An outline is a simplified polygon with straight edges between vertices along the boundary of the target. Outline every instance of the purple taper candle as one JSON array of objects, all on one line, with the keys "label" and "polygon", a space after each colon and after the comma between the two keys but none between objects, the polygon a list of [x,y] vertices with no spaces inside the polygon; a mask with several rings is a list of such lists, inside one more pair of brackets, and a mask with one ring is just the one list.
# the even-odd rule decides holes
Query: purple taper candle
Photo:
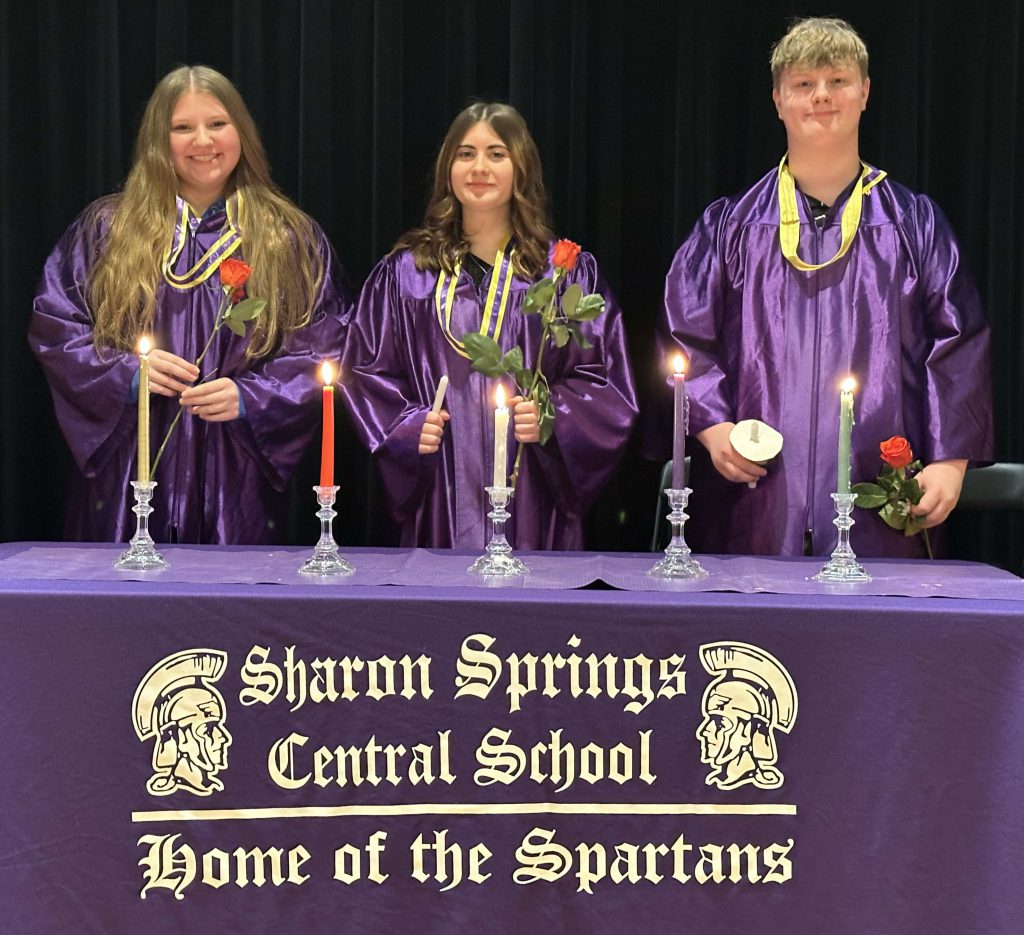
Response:
[{"label": "purple taper candle", "polygon": [[674,372],[674,401],[672,466],[672,489],[684,489],[685,438],[687,431],[687,406],[685,382],[685,359],[681,354],[677,354],[673,360]]}]

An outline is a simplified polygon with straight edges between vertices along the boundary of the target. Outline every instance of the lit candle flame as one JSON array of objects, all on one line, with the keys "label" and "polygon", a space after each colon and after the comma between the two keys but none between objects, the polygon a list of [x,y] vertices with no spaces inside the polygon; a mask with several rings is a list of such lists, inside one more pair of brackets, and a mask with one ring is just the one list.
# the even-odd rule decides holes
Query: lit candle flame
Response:
[{"label": "lit candle flame", "polygon": [[324,386],[328,386],[332,385],[334,377],[334,370],[330,362],[324,362],[321,366],[321,376]]},{"label": "lit candle flame", "polygon": [[153,348],[153,340],[148,336],[142,336],[139,341],[138,346],[139,355],[147,355]]},{"label": "lit candle flame", "polygon": [[506,407],[506,393],[502,384],[498,384],[495,395],[496,408],[502,409]]},{"label": "lit candle flame", "polygon": [[682,354],[676,354],[673,360],[673,367],[676,374],[685,373],[686,367],[686,360]]},{"label": "lit candle flame", "polygon": [[852,376],[848,376],[840,383],[840,389],[842,392],[853,393],[857,388],[857,382]]}]

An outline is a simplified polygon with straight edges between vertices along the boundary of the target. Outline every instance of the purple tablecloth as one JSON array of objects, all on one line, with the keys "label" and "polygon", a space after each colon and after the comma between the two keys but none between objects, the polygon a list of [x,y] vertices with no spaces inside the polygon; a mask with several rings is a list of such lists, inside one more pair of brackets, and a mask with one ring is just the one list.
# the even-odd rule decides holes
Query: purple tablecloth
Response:
[{"label": "purple tablecloth", "polygon": [[873,580],[857,584],[829,585],[811,580],[822,564],[821,560],[699,556],[709,576],[691,582],[657,579],[646,574],[658,557],[649,553],[528,553],[523,556],[530,570],[527,575],[512,579],[483,578],[467,571],[475,555],[445,550],[344,550],[356,569],[352,576],[320,577],[304,575],[297,571],[311,551],[299,548],[160,546],[170,567],[156,571],[126,572],[112,567],[123,546],[107,544],[72,545],[40,543],[0,544],[0,580],[64,579],[82,581],[141,581],[195,584],[267,584],[342,587],[383,585],[520,589],[575,589],[601,582],[623,590],[677,592],[730,591],[744,593],[871,595],[1024,600],[1024,580],[994,567],[971,562],[870,560],[863,563]]},{"label": "purple tablecloth", "polygon": [[305,550],[166,548],[172,567],[151,581],[119,580],[109,567],[115,548],[12,544],[0,547],[0,711],[6,740],[0,818],[0,930],[13,933],[350,932],[622,932],[641,928],[688,933],[1018,933],[1024,911],[1018,856],[1024,833],[1024,607],[1015,580],[982,566],[870,564],[870,571],[906,597],[804,590],[817,562],[706,561],[723,591],[564,590],[581,581],[627,582],[644,570],[651,556],[527,556],[535,569],[521,588],[465,587],[464,556],[350,551],[364,584],[322,585],[293,576]]}]

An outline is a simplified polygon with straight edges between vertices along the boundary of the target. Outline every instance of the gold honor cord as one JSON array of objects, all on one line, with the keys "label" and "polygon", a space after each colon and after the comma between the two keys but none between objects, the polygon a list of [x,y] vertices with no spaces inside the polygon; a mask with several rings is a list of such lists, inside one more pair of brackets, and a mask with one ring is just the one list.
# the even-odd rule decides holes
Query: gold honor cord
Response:
[{"label": "gold honor cord", "polygon": [[[173,287],[184,290],[190,289],[206,281],[219,267],[221,261],[236,251],[241,244],[241,236],[236,226],[236,217],[232,199],[226,201],[227,228],[214,244],[205,252],[192,269],[181,275],[174,273],[173,268],[179,257],[186,242],[190,207],[184,200],[181,214],[174,238],[163,263],[163,274],[166,281]],[[241,208],[241,193],[236,191],[237,207]]]},{"label": "gold honor cord", "polygon": [[778,170],[779,234],[781,248],[784,256],[793,267],[802,271],[814,271],[827,267],[841,258],[849,251],[859,227],[862,213],[863,196],[887,175],[884,171],[878,170],[878,175],[865,185],[864,180],[874,169],[862,161],[862,171],[841,216],[842,239],[838,250],[832,258],[821,264],[809,264],[800,259],[798,255],[800,228],[800,218],[797,204],[795,183],[787,164],[788,154],[783,156]]},{"label": "gold honor cord", "polygon": [[[479,331],[497,341],[500,334],[507,306],[513,273],[510,250],[506,259],[509,237],[495,255],[492,275],[485,303],[485,310]],[[462,267],[460,263],[455,266],[450,279],[443,269],[439,273],[435,293],[435,308],[437,319],[445,339],[458,354],[468,359],[464,344],[451,333],[451,319],[455,294]],[[496,317],[493,333],[490,324]],[[500,300],[498,294],[499,280],[501,284]],[[495,305],[498,313],[495,317]]]}]

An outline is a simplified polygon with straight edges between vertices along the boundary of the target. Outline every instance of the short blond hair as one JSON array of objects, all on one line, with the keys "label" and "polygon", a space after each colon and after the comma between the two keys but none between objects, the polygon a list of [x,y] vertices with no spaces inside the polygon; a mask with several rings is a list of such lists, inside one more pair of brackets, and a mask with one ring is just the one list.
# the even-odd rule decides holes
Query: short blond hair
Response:
[{"label": "short blond hair", "polygon": [[850,24],[843,20],[835,18],[812,17],[795,22],[773,48],[770,61],[773,83],[777,87],[784,70],[795,66],[814,68],[833,66],[840,64],[856,64],[859,68],[862,79],[868,76],[868,54],[865,44]]}]

